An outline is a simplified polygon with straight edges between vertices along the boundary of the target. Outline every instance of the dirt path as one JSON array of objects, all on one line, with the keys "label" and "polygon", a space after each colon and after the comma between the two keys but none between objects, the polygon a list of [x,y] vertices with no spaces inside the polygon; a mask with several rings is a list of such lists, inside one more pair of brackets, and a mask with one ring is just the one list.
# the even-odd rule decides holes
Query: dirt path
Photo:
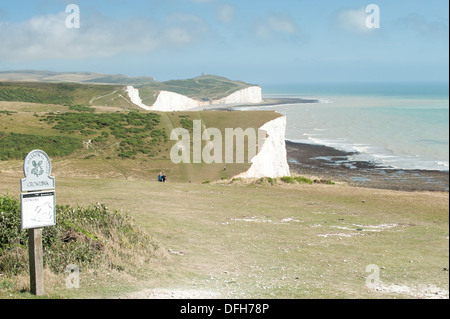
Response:
[{"label": "dirt path", "polygon": [[187,289],[147,289],[137,292],[131,293],[119,298],[120,299],[165,299],[163,300],[172,299],[216,299],[221,298],[221,294],[217,292],[205,290]]},{"label": "dirt path", "polygon": [[103,98],[107,96],[115,94],[117,91],[117,90],[111,93],[106,94],[101,96],[95,97],[94,98],[90,100],[89,104],[92,105],[92,103],[96,100]]}]

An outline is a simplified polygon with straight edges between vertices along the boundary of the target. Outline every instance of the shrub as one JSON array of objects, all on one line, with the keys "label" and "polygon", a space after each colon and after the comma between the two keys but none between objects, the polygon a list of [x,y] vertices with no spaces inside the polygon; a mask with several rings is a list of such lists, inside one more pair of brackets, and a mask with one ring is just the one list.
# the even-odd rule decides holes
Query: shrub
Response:
[{"label": "shrub", "polygon": [[193,121],[188,117],[190,116],[180,116],[181,119],[180,122],[181,127],[191,132],[193,131]]},{"label": "shrub", "polygon": [[118,153],[118,157],[125,158],[131,158],[138,153],[148,154],[157,152],[156,146],[169,141],[168,135],[165,129],[160,129],[160,115],[152,113],[140,113],[136,112],[122,113],[101,113],[97,114],[91,113],[73,113],[70,112],[56,115],[49,115],[44,119],[50,125],[54,125],[53,129],[59,130],[62,133],[77,133],[86,136],[91,136],[94,141],[103,142],[111,135],[118,140],[121,147]]},{"label": "shrub", "polygon": [[32,149],[43,149],[49,156],[56,157],[61,157],[70,155],[76,150],[82,147],[81,140],[73,137],[49,136],[44,136],[25,134],[21,134],[13,133],[7,134],[0,132],[0,159],[23,159]]},{"label": "shrub", "polygon": [[285,183],[294,184],[296,181],[293,177],[287,176],[279,178]]},{"label": "shrub", "polygon": [[[105,205],[97,204],[86,208],[65,206],[57,206],[56,211],[57,226],[43,228],[43,237],[44,263],[53,273],[63,273],[67,265],[74,264],[83,269],[96,269],[102,266],[126,269],[127,263],[131,263],[134,257],[149,259],[155,257],[155,251],[159,249],[159,245],[135,226],[133,219],[128,215],[118,211],[108,209]],[[7,276],[15,276],[27,270],[28,266],[28,232],[21,230],[20,205],[17,200],[9,196],[2,196],[0,200],[0,272]],[[116,257],[120,254],[123,258]]]},{"label": "shrub", "polygon": [[85,106],[81,105],[75,105],[73,106],[69,106],[69,110],[81,112],[87,112],[91,113],[95,112],[95,108]]},{"label": "shrub", "polygon": [[307,178],[303,177],[299,177],[301,176],[293,178],[299,183],[302,184],[304,183],[309,184],[311,184],[309,185],[313,184],[313,181]]},{"label": "shrub", "polygon": [[263,185],[267,183],[273,186],[274,185],[276,184],[277,180],[277,179],[272,178],[268,177],[265,177],[261,178],[255,182],[255,183],[259,185]]}]

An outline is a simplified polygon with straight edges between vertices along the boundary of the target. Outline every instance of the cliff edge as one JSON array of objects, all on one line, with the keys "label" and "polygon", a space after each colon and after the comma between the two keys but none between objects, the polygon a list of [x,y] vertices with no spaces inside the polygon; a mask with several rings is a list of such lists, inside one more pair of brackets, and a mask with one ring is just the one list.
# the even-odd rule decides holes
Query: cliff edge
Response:
[{"label": "cliff edge", "polygon": [[127,92],[132,103],[146,110],[165,112],[181,111],[185,111],[199,107],[213,105],[228,105],[251,104],[262,103],[262,89],[258,86],[253,86],[237,91],[222,99],[214,100],[202,101],[190,98],[184,95],[173,92],[165,91],[160,91],[155,103],[152,106],[144,105],[139,95],[139,90],[131,86],[127,86]]},{"label": "cliff edge", "polygon": [[286,116],[282,116],[278,118],[268,122],[259,129],[266,132],[267,136],[259,152],[252,160],[252,165],[249,170],[236,176],[236,178],[243,178],[247,179],[252,178],[258,178],[267,177],[274,178],[290,176],[290,171],[287,159],[287,153],[285,140],[286,124]]}]

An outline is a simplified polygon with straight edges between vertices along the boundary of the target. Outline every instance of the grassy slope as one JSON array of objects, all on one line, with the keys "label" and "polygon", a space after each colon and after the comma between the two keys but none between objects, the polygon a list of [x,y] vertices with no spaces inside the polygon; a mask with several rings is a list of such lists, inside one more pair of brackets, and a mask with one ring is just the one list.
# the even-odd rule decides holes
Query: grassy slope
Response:
[{"label": "grassy slope", "polygon": [[136,77],[132,78],[119,74],[105,74],[89,72],[55,72],[47,71],[25,70],[21,71],[0,71],[0,81],[17,81],[40,82],[49,82],[53,83],[64,82],[87,83],[108,84],[133,85],[141,85],[147,83],[152,83],[156,81],[150,77]]},{"label": "grassy slope", "polygon": [[111,93],[115,91],[120,91],[124,92],[122,86],[112,85],[91,85],[72,83],[67,83],[13,82],[0,82],[0,101],[17,102],[23,102],[45,104],[72,105],[90,105],[91,100]]},{"label": "grassy slope", "polygon": [[[65,290],[62,283],[56,284],[50,295],[74,297],[118,297],[128,292],[147,289],[192,290],[215,293],[224,298],[412,298],[425,297],[425,290],[434,291],[435,287],[448,292],[449,273],[442,269],[448,267],[448,193],[412,193],[323,185],[290,185],[264,186],[237,184],[223,184],[209,185],[178,183],[161,184],[156,182],[119,180],[115,179],[69,178],[57,176],[58,203],[86,206],[94,202],[102,202],[108,206],[129,211],[143,229],[153,236],[167,249],[183,253],[183,255],[171,255],[169,261],[162,261],[143,271],[139,280],[101,284],[91,280],[91,274],[82,274],[82,288],[77,292]],[[384,287],[404,286],[409,288],[409,293],[401,294],[370,290],[365,286],[367,275],[365,268],[372,263],[380,266],[380,278]],[[1,193],[18,194],[18,175],[2,174]],[[18,292],[15,297],[28,297]]]},{"label": "grassy slope", "polygon": [[[224,171],[224,164],[185,164],[177,165],[172,163],[170,159],[170,151],[176,142],[170,141],[154,147],[154,157],[138,153],[134,159],[124,159],[118,158],[120,140],[115,139],[111,134],[104,143],[93,145],[87,149],[82,148],[78,150],[71,156],[63,158],[53,158],[53,171],[62,176],[90,176],[116,178],[153,180],[162,170],[166,173],[171,181],[197,182],[212,181],[231,177],[248,169],[250,164],[238,164],[226,165],[228,170]],[[8,133],[29,134],[43,136],[67,136],[77,138],[81,141],[93,140],[100,136],[103,131],[110,133],[107,127],[102,131],[96,131],[91,134],[84,135],[79,132],[61,132],[52,128],[56,124],[43,121],[48,115],[48,111],[55,112],[52,116],[57,117],[70,110],[67,106],[47,105],[19,102],[0,102],[0,111],[5,110],[17,112],[10,114],[0,114],[0,132]],[[179,112],[174,113],[159,113],[161,123],[157,128],[166,130],[168,137],[174,128],[182,127],[181,120],[185,117],[188,121],[201,120],[204,127],[215,127],[222,131],[223,137],[225,128],[229,127],[258,128],[279,115],[272,112]],[[16,161],[0,162],[0,170],[16,170],[19,166]],[[105,110],[111,112],[121,110],[117,108],[97,108],[95,114],[106,114]],[[148,113],[141,110],[140,114]]]}]

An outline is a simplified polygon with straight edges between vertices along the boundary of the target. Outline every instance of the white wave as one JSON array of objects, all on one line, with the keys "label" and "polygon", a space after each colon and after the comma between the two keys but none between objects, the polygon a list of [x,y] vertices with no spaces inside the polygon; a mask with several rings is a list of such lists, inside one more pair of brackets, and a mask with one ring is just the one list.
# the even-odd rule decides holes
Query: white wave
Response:
[{"label": "white wave", "polygon": [[449,162],[446,162],[436,161],[436,164],[440,166],[442,166],[448,168],[449,168]]}]

